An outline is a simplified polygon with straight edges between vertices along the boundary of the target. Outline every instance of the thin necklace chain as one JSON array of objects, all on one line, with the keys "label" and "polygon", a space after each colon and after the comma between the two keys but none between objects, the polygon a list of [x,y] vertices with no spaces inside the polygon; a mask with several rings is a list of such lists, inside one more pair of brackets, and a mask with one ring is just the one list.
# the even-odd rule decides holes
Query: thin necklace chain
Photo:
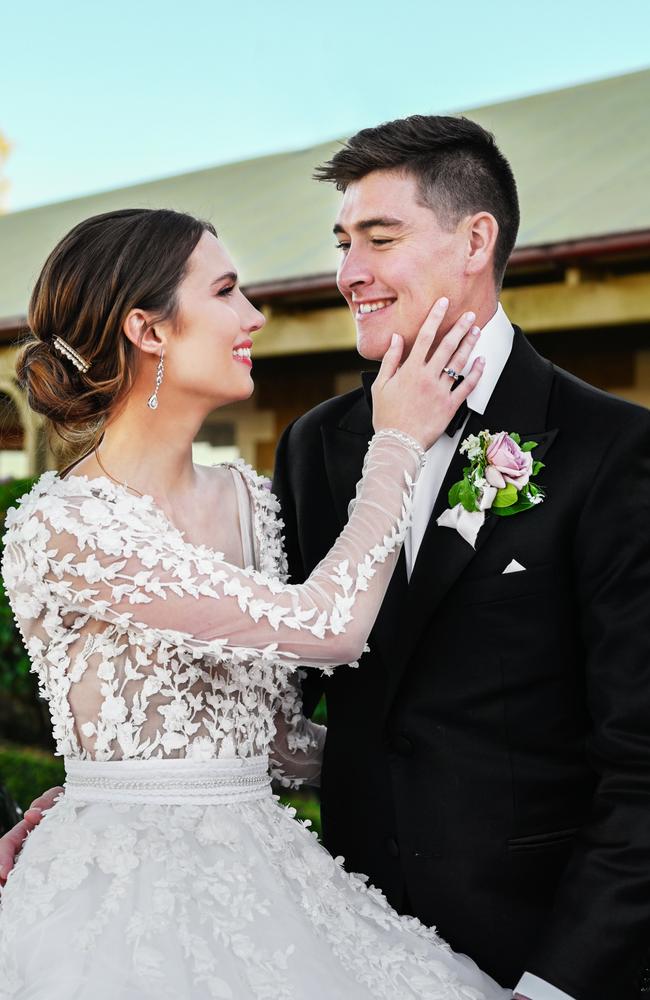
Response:
[{"label": "thin necklace chain", "polygon": [[108,478],[114,483],[134,493],[140,497],[144,497],[145,495],[134,488],[112,476],[105,467],[100,458],[97,449],[95,449],[94,456],[100,468],[107,478]]}]

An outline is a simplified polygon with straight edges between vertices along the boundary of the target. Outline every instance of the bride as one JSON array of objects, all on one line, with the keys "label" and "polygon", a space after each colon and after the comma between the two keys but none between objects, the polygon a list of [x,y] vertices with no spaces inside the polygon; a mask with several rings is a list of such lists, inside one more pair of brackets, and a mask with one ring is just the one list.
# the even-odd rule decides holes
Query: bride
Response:
[{"label": "bride", "polygon": [[407,529],[413,489],[424,455],[481,376],[479,360],[453,394],[449,392],[479,336],[470,313],[440,339],[446,301],[435,304],[408,358],[401,365],[402,339],[395,335],[373,389],[375,430],[348,524],[327,556],[302,586],[287,585],[277,504],[262,479],[241,462],[206,468],[192,463],[192,441],[209,412],[251,395],[251,336],[265,321],[242,294],[232,262],[210,225],[172,211],[123,210],[88,219],[70,232],[51,253],[34,288],[29,317],[32,334],[18,364],[31,406],[71,441],[90,441],[93,449],[66,474],[46,473],[7,516],[3,573],[12,607],[50,712],[58,751],[66,760],[66,790],[29,837],[2,894],[0,913],[0,998],[39,1000],[174,998],[355,1000],[360,999],[494,1000],[510,995],[413,918],[400,918],[362,877],[349,874],[271,794],[270,770],[298,783],[316,778],[323,732],[302,717],[299,667],[330,667],[359,657],[379,609]]}]

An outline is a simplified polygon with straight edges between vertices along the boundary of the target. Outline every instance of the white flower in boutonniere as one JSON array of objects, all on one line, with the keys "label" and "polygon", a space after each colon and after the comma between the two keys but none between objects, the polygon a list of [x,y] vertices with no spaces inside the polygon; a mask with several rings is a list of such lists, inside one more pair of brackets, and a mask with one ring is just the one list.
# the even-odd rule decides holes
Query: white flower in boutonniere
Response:
[{"label": "white flower in boutonniere", "polygon": [[543,463],[534,459],[532,454],[538,443],[530,440],[522,444],[519,434],[502,431],[494,435],[485,429],[477,435],[470,435],[461,444],[460,453],[468,456],[469,465],[463,470],[463,478],[451,487],[448,496],[450,506],[437,520],[438,525],[455,528],[468,543],[474,547],[478,533],[484,522],[486,510],[498,516],[511,516],[543,503],[545,494],[542,488],[532,481],[544,467]]}]

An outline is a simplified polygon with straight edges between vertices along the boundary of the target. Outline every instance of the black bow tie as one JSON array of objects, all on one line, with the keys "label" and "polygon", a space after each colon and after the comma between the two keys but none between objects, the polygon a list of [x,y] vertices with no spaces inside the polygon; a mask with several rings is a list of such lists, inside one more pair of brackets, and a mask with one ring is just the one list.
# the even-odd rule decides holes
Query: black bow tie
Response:
[{"label": "black bow tie", "polygon": [[[446,433],[452,438],[463,425],[470,411],[466,401],[463,401],[456,413],[446,428]],[[361,373],[362,382],[365,398],[372,413],[372,399],[371,392],[372,386],[377,376],[377,372],[371,371],[365,371]]]}]

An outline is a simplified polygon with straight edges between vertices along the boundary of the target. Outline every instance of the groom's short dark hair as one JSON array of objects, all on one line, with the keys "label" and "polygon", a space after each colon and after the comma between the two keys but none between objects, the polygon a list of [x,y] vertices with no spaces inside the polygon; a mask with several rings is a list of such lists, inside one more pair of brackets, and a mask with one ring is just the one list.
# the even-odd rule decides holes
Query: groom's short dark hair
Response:
[{"label": "groom's short dark hair", "polygon": [[441,225],[454,229],[462,217],[482,211],[491,212],[500,227],[495,249],[494,266],[497,287],[501,284],[506,265],[515,244],[519,226],[519,208],[516,182],[510,165],[498,148],[493,135],[478,124],[464,117],[413,115],[359,131],[325,164],[317,168],[314,175],[317,180],[334,182],[339,190],[345,191],[349,184],[376,170],[401,170],[413,176],[418,182],[423,202],[436,213]]}]

